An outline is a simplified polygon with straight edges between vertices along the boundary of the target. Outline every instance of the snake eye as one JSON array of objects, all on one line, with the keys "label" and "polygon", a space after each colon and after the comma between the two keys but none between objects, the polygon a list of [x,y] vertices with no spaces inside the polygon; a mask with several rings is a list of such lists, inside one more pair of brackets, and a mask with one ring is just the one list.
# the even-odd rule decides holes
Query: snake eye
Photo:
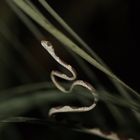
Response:
[{"label": "snake eye", "polygon": [[48,41],[43,40],[42,39],[41,44],[43,47],[48,47],[48,48],[52,47],[52,44]]},{"label": "snake eye", "polygon": [[52,44],[48,41],[46,41],[46,43],[48,47],[52,47]]},{"label": "snake eye", "polygon": [[52,51],[52,44],[48,41],[43,40],[42,39],[41,44],[45,49]]}]

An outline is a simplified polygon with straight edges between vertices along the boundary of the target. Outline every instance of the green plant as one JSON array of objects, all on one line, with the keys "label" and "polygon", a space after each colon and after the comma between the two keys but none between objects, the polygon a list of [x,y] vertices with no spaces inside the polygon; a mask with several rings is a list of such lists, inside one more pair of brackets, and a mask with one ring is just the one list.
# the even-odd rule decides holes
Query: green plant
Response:
[{"label": "green plant", "polygon": [[[139,100],[140,95],[121,80],[114,74],[112,72],[95,52],[93,52],[87,44],[66,24],[63,19],[59,17],[57,13],[49,6],[47,2],[43,0],[38,0],[41,4],[61,25],[76,41],[80,44],[81,48],[70,38],[65,35],[65,34],[49,21],[33,3],[29,1],[25,0],[7,0],[7,2],[10,6],[17,14],[38,40],[39,45],[41,40],[47,37],[41,31],[42,29],[45,30],[58,40],[75,59],[79,67],[84,70],[85,74],[90,77],[94,77],[95,81],[100,88],[96,90],[99,95],[99,100],[105,104],[120,127],[127,123],[128,121],[125,122],[124,117],[121,112],[120,106],[127,110],[129,107],[129,111],[134,114],[134,117],[138,123],[140,120],[139,115],[139,111],[138,113],[140,107]],[[31,122],[38,123],[36,122],[42,123],[40,119],[27,117],[18,117],[12,118],[15,116],[20,116],[31,109],[39,106],[42,111],[43,106],[47,107],[43,113],[48,111],[51,106],[51,102],[60,102],[57,104],[61,104],[61,101],[64,105],[72,101],[76,100],[76,102],[80,101],[80,104],[88,104],[84,97],[90,100],[93,98],[82,89],[78,89],[73,93],[80,93],[76,96],[72,95],[66,95],[58,94],[59,91],[53,86],[52,87],[51,81],[47,83],[42,83],[32,84],[27,86],[23,86],[4,91],[1,91],[0,96],[1,96],[0,101],[1,99],[0,106],[0,117],[2,125],[1,126],[1,131],[7,123],[20,122]],[[18,46],[15,48],[24,56],[26,61],[31,60],[31,65],[37,66],[35,61],[34,63],[34,58],[28,54],[28,51],[24,50],[23,44],[19,42],[17,38],[13,37],[13,33],[10,33],[7,29],[0,33],[2,34],[7,41],[14,46]],[[107,75],[107,76],[114,85],[117,90],[113,94],[103,86],[96,76],[96,74],[87,63],[88,62],[93,66]],[[98,107],[96,113],[92,116],[99,118],[99,124],[104,125],[100,120],[104,121],[104,117],[98,113],[99,108]],[[19,75],[23,76],[23,82],[30,79],[26,78],[22,69],[20,69],[15,72],[19,72],[18,76]],[[90,130],[82,130],[80,127],[79,130],[86,132],[90,132]],[[64,83],[64,86],[69,86],[68,84]],[[38,26],[39,25],[43,28],[39,28]]]}]

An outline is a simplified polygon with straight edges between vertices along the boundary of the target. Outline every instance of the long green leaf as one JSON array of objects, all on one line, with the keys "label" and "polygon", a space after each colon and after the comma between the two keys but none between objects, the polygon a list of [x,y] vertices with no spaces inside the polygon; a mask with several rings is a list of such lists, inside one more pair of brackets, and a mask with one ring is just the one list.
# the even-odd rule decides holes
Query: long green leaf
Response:
[{"label": "long green leaf", "polygon": [[103,66],[99,63],[93,58],[79,47],[67,37],[60,31],[49,22],[47,21],[49,20],[43,19],[41,18],[39,14],[38,16],[38,12],[35,11],[27,4],[22,0],[18,1],[20,0],[13,0],[14,3],[19,7],[28,15],[34,20],[41,26],[45,29],[63,44],[70,49],[79,55],[84,59],[94,66],[98,69],[105,73],[107,75],[115,80],[121,84],[132,92],[139,98],[140,98],[140,97],[139,93],[138,93],[126,84],[110,71]]}]

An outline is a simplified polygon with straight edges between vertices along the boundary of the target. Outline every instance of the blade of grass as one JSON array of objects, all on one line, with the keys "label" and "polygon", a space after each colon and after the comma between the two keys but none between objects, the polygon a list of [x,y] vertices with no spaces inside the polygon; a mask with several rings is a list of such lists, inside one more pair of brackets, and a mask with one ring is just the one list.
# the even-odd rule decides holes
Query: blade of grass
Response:
[{"label": "blade of grass", "polygon": [[[72,56],[74,57],[78,64],[80,64],[81,67],[89,78],[89,80],[90,78],[92,82],[94,78],[94,81],[99,89],[105,90],[105,89],[97,79],[95,73],[94,75],[94,71],[93,73],[92,71],[81,58],[76,56],[76,55],[71,53]],[[112,104],[111,105],[107,102],[105,102],[112,115],[117,122],[118,125],[123,124],[123,123],[125,120],[122,114],[118,108],[116,108],[118,107]],[[102,117],[102,121],[104,119],[103,116],[99,116]]]},{"label": "blade of grass", "polygon": [[[20,115],[25,112],[28,111],[34,107],[38,105],[40,106],[41,105],[49,104],[53,101],[63,101],[67,102],[68,100],[72,100],[76,98],[70,95],[60,94],[59,95],[59,91],[53,90],[55,89],[49,90],[48,87],[52,85],[51,84],[47,86],[45,85],[44,84],[45,88],[47,87],[47,91],[36,91],[37,87],[40,88],[38,89],[44,88],[40,83],[39,86],[30,85],[30,86],[27,85],[28,88],[24,87],[23,86],[18,88],[14,88],[14,90],[13,90],[6,91],[10,93],[8,95],[13,93],[20,94],[18,93],[22,94],[23,93],[22,87],[23,89],[27,89],[31,92],[32,90],[35,90],[35,92],[32,92],[34,94],[28,94],[27,96],[27,91],[28,90],[24,91],[26,94],[22,96],[16,96],[7,100],[8,99],[6,99],[1,102],[0,103],[0,120],[7,119],[10,117],[14,117],[16,115]],[[133,104],[130,103],[121,99],[122,98],[118,98],[111,96],[109,95],[111,94],[103,93],[104,96],[101,96],[101,100],[104,101],[115,103],[115,104],[123,106],[128,108],[129,107],[133,108],[134,107]],[[83,93],[83,95],[88,97],[90,95]],[[5,93],[1,94],[4,95],[4,94]],[[83,98],[84,100],[86,99],[84,98]],[[10,107],[10,108],[7,107],[11,106]],[[81,90],[80,93],[82,92]],[[90,96],[89,99],[91,98]],[[116,100],[113,99],[115,98]]]},{"label": "blade of grass", "polygon": [[[91,70],[88,67],[85,62],[85,64],[83,60],[76,56],[75,54],[73,54],[71,51],[68,50],[69,53],[73,56],[79,65],[83,68],[86,74],[87,74],[90,79],[93,80],[93,79],[97,79],[97,78],[95,78],[95,76],[93,76]],[[35,11],[37,11],[38,14],[43,17],[42,15],[41,12],[38,11],[37,8],[29,1],[28,0],[25,0],[30,5],[31,8],[34,9]],[[43,38],[43,35],[42,35],[42,38]],[[34,32],[36,34],[36,32]],[[44,38],[46,37],[44,36]],[[91,74],[89,75],[89,73]],[[91,79],[91,77],[93,78]],[[87,68],[85,69],[85,68]],[[96,81],[98,83],[98,82]],[[38,31],[39,32],[39,31]],[[41,34],[41,33],[40,33]],[[39,39],[39,38],[38,38]],[[40,41],[40,40],[39,40]],[[88,68],[88,69],[87,69]]]},{"label": "blade of grass", "polygon": [[[72,36],[83,46],[83,48],[87,50],[89,54],[92,54],[90,55],[94,58],[107,69],[110,71],[112,70],[105,64],[105,63],[91,48],[88,44],[83,41],[84,40],[80,38],[76,32],[74,32],[74,31],[55,11],[48,3],[46,0],[38,0],[43,7],[44,7],[46,11],[48,11],[61,26]],[[123,97],[131,101],[132,100],[134,100],[131,97],[121,84],[117,82],[113,79],[109,77],[109,78],[116,87]],[[136,112],[132,110],[132,111],[135,115],[138,120],[140,121],[140,116],[136,113],[138,112]]]},{"label": "blade of grass", "polygon": [[[41,15],[39,11],[37,11],[35,7],[32,3],[28,1],[28,3],[32,9],[33,8],[35,10]],[[117,108],[115,106],[113,107],[116,108],[116,112],[118,112]],[[112,110],[111,109],[111,113],[113,110],[115,109]],[[118,114],[120,116],[122,115],[120,113],[120,115]],[[77,57],[76,61],[78,59]],[[91,78],[91,73],[90,76]],[[118,118],[119,118],[119,117],[115,117]],[[116,113],[112,113],[114,114]],[[35,32],[34,31],[34,33],[35,33]],[[80,62],[79,61],[79,63],[80,63]],[[82,62],[82,64],[83,64],[83,63]],[[87,68],[87,67],[86,66],[86,68]],[[92,77],[93,77],[93,76],[92,75]],[[109,108],[110,108],[110,107],[109,106]],[[115,116],[116,116],[117,115],[115,115]]]},{"label": "blade of grass", "polygon": [[[93,57],[100,63],[109,70],[111,71],[110,69],[105,63],[91,48],[87,43],[83,41],[83,38],[82,40],[76,32],[74,32],[74,31],[61,17],[56,13],[58,12],[55,12],[53,8],[48,4],[46,0],[38,0],[45,9],[47,11],[51,14],[62,27],[77,40],[88,52]],[[123,93],[125,92],[126,95],[126,91],[122,90],[122,88],[120,88],[120,84],[116,84],[118,83],[114,80],[112,78],[111,81],[113,80],[113,82],[119,90],[120,91]]]},{"label": "blade of grass", "polygon": [[[61,26],[70,34],[84,47],[93,58],[94,58],[107,69],[110,71],[111,71],[110,69],[100,57],[91,49],[90,48],[77,34],[73,31],[71,27],[69,27],[69,25],[57,14],[47,2],[48,1],[42,0],[38,0],[45,9],[46,10],[55,18],[58,23],[60,23]],[[132,100],[133,100],[126,90],[125,90],[121,84],[117,82],[113,79],[109,77],[109,78],[116,87],[121,94],[122,96],[131,101]],[[112,111],[112,107],[110,107],[107,105],[110,110],[116,119],[117,118],[123,118],[119,112],[119,110],[114,106]],[[43,16],[31,2],[27,0],[25,0],[31,7],[32,9],[33,7],[33,10],[37,11],[38,14],[43,17]],[[133,110],[132,111],[135,115],[138,121],[139,120],[140,122],[140,118],[138,113]],[[88,67],[84,64],[85,63],[80,61],[79,62],[78,57],[77,58],[75,57],[78,62],[81,63],[82,63],[83,67],[87,68]],[[116,115],[114,114],[117,114],[112,112],[114,109],[115,112],[119,113],[118,116],[120,117],[115,117]],[[93,75],[89,74],[89,72],[86,73],[90,76],[88,77],[93,77]],[[88,71],[90,71],[89,68]],[[95,76],[94,77],[95,79]]]},{"label": "blade of grass", "polygon": [[[20,95],[21,97],[21,99],[27,98],[32,101],[31,98],[35,99],[35,101],[42,102],[42,104],[44,100],[48,101],[50,96],[50,99],[53,99],[53,97],[58,96],[56,97],[60,99],[67,98],[65,99],[71,98],[71,94],[67,95],[63,94],[57,94],[62,92],[56,90],[53,84],[52,83],[48,83],[44,82],[45,83],[40,83],[28,85],[25,85],[14,88],[8,90],[2,91],[0,93],[0,99],[2,99],[0,105],[1,107],[1,103],[10,99],[11,97],[12,99],[16,98],[20,100]],[[99,97],[101,101],[107,101],[114,104],[122,106],[129,108],[131,108],[135,110],[140,110],[140,105],[134,102],[130,102],[126,100],[121,98],[121,97],[115,95],[111,95],[111,94],[104,91],[99,91]],[[85,90],[84,93],[80,90],[81,91],[79,92],[79,88],[78,91],[76,88],[77,93],[82,93],[82,98],[86,98],[85,97],[90,100],[93,98],[95,98],[88,94],[85,94]],[[70,85],[68,84],[63,84],[63,83],[61,84],[67,87]],[[6,97],[8,96],[6,95],[12,95],[10,96]],[[52,94],[53,92],[54,90],[54,94]],[[47,94],[44,93],[48,92],[47,93]],[[41,100],[41,101],[39,100],[40,98]],[[55,94],[56,92],[56,96]],[[44,91],[41,91],[42,90]],[[31,94],[32,93],[34,94]],[[39,99],[36,99],[37,98]],[[28,99],[27,100],[28,102]]]},{"label": "blade of grass", "polygon": [[70,49],[79,55],[84,59],[94,66],[98,69],[105,73],[107,75],[115,80],[121,84],[129,90],[136,96],[137,96],[139,100],[140,97],[139,93],[138,93],[126,84],[115,75],[111,72],[108,70],[94,59],[88,54],[80,48],[73,42],[60,31],[57,29],[52,25],[47,22],[47,20],[42,19],[38,14],[37,12],[32,9],[23,1],[13,0],[14,3],[19,7],[28,15],[34,20],[41,26],[45,29],[63,44]]},{"label": "blade of grass", "polygon": [[[9,2],[8,3],[10,6],[21,19],[25,24],[28,28],[39,41],[43,38],[43,35],[36,27],[32,22],[25,14],[20,11],[21,10],[17,8],[13,3]],[[68,50],[69,53],[74,57],[77,62],[77,63],[83,70],[88,77],[92,80],[95,79],[93,80],[97,82],[95,82],[98,86],[99,81],[98,83],[97,81],[97,77],[96,79],[94,75],[93,77],[92,70],[91,72],[90,67],[89,69],[87,64],[86,66],[86,64],[81,58],[74,54],[70,51]],[[102,120],[104,119],[102,115],[99,115],[101,120]],[[46,115],[46,114],[43,110],[43,114]],[[30,5],[33,7],[31,4]],[[45,36],[44,37],[45,39]]]},{"label": "blade of grass", "polygon": [[[115,112],[119,112],[119,110],[114,105],[113,110],[111,109],[111,107],[108,107],[112,113],[115,116],[115,119],[117,119],[117,121],[119,120],[117,118],[120,118],[121,117],[121,114],[120,113],[118,114],[119,117],[118,117],[115,115],[116,113],[113,113],[113,111],[115,111]],[[28,3],[33,9],[37,9],[32,4],[28,2]],[[36,10],[39,13],[39,11]],[[90,75],[90,77],[92,76]],[[124,118],[122,117],[122,118]],[[40,14],[41,15],[41,14]],[[87,68],[87,67],[86,68]],[[113,106],[113,105],[112,105]],[[116,109],[115,108],[116,108]],[[114,110],[115,109],[115,110]]]},{"label": "blade of grass", "polygon": [[[45,38],[45,37],[37,28],[27,16],[20,11],[21,10],[17,8],[13,3],[8,1],[8,3],[15,12],[21,19],[25,24],[28,28],[39,41],[43,38]],[[84,60],[79,57],[73,53],[69,50],[67,50],[74,58],[79,66],[80,66],[91,81],[94,79],[95,82],[96,80],[95,84],[96,82],[96,85],[101,85],[97,83],[99,83],[99,81],[97,81],[97,77],[94,77],[96,76],[91,73],[93,73],[91,69],[89,67],[84,61]],[[31,7],[33,7],[33,6],[30,2]],[[35,10],[35,7],[34,8]]]},{"label": "blade of grass", "polygon": [[1,127],[1,128],[8,124],[14,123],[18,124],[16,123],[23,123],[36,124],[38,125],[39,123],[39,125],[55,127],[68,130],[70,129],[72,131],[80,132],[85,133],[89,133],[93,135],[96,135],[103,138],[110,139],[110,138],[102,134],[97,133],[96,130],[98,129],[99,131],[99,128],[88,129],[73,127],[66,125],[55,122],[56,123],[52,122],[49,122],[51,121],[36,118],[26,117],[22,117],[18,116],[20,117],[14,117],[4,120],[0,121],[0,124],[4,125]]}]

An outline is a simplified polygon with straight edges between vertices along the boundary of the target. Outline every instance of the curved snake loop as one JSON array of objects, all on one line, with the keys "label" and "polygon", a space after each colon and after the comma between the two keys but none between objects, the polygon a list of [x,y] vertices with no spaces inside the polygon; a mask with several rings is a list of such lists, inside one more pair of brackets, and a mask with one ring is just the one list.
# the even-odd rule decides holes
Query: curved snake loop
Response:
[{"label": "curved snake loop", "polygon": [[[49,116],[52,116],[53,114],[65,112],[84,112],[92,110],[96,105],[97,101],[98,101],[98,97],[96,93],[95,92],[95,88],[94,90],[93,86],[86,82],[82,80],[76,80],[76,81],[73,80],[75,80],[77,76],[75,71],[73,67],[70,65],[66,63],[57,56],[55,52],[53,47],[49,41],[42,40],[41,43],[41,44],[56,61],[62,66],[68,70],[71,74],[71,76],[67,76],[67,75],[58,71],[54,71],[54,69],[51,73],[51,78],[55,86],[61,91],[65,93],[70,93],[73,89],[76,86],[80,86],[84,87],[89,90],[94,97],[94,101],[92,105],[84,107],[79,107],[73,108],[69,106],[64,106],[60,108],[54,108],[56,107],[51,108],[49,112]],[[56,77],[58,77],[65,80],[72,81],[75,81],[72,83],[72,84],[68,90],[64,88],[64,87],[60,85],[58,81],[57,82]]]}]

